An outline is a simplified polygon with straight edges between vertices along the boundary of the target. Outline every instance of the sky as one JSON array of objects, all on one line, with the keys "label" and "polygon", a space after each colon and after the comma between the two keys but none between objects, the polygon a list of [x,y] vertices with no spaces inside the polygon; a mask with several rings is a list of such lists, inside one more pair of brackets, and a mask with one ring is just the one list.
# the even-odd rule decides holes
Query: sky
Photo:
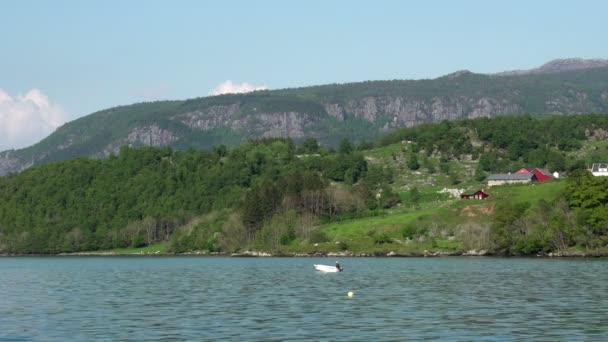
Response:
[{"label": "sky", "polygon": [[435,78],[462,69],[485,73],[516,69],[530,69],[556,58],[608,58],[607,26],[608,1],[486,1],[413,1],[308,0],[304,1],[219,1],[87,0],[55,1],[8,0],[2,2],[0,14],[0,151],[28,146],[45,137],[61,124],[109,107],[146,101],[192,98],[232,92],[371,80]]}]

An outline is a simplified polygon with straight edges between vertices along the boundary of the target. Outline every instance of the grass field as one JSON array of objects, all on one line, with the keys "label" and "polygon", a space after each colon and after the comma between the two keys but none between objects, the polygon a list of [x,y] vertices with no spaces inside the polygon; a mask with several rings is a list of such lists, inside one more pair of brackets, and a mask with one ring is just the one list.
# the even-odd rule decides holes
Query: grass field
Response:
[{"label": "grass field", "polygon": [[416,210],[409,212],[404,212],[393,214],[387,212],[383,216],[364,218],[328,224],[321,228],[328,236],[334,240],[354,239],[367,235],[370,231],[374,230],[379,233],[390,233],[399,230],[407,224],[413,222],[421,216],[430,214],[435,209],[427,209],[423,210]]},{"label": "grass field", "polygon": [[[381,215],[325,224],[319,228],[331,240],[324,244],[318,244],[311,250],[339,251],[340,247],[355,251],[378,252],[394,251],[399,252],[444,251],[462,251],[464,243],[458,239],[458,227],[469,224],[488,225],[496,206],[500,203],[506,201],[517,203],[527,202],[534,206],[542,199],[551,201],[560,196],[565,186],[563,180],[541,184],[519,185],[493,187],[485,190],[491,195],[487,200],[463,200],[451,198],[438,193],[439,187],[425,188],[421,189],[421,199],[418,207],[405,206],[382,211]],[[408,227],[424,230],[427,238],[406,239],[402,231]],[[312,246],[291,246],[297,250],[310,252]],[[407,204],[408,193],[402,193],[402,197]]]},{"label": "grass field", "polygon": [[558,197],[565,189],[565,181],[557,181],[542,183],[534,183],[530,185],[516,185],[493,187],[488,190],[491,195],[491,202],[509,201],[515,203],[529,202],[533,205],[542,199],[548,200],[552,200]]}]

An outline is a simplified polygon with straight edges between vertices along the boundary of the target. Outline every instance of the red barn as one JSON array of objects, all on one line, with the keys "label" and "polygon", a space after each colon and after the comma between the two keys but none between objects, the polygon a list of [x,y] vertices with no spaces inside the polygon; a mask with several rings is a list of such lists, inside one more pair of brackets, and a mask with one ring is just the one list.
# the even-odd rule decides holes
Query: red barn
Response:
[{"label": "red barn", "polygon": [[536,177],[538,182],[541,183],[548,181],[553,179],[553,175],[546,169],[536,168],[531,169],[525,168],[521,168],[514,173],[517,174],[534,174]]},{"label": "red barn", "polygon": [[461,194],[461,199],[484,199],[488,197],[489,195],[482,190],[478,190],[478,191],[472,194]]},{"label": "red barn", "polygon": [[538,182],[541,183],[553,180],[553,175],[546,169],[535,168],[532,172],[536,177]]}]

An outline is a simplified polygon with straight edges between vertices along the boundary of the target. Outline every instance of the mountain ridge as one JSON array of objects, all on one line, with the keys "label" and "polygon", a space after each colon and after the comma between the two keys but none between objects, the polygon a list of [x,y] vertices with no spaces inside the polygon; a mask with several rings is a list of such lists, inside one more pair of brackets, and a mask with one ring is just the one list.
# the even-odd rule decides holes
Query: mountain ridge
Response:
[{"label": "mountain ridge", "polygon": [[[322,85],[298,88],[258,91],[245,94],[231,94],[182,100],[139,103],[102,110],[65,124],[39,143],[24,149],[0,152],[0,175],[17,172],[35,165],[82,156],[104,158],[117,153],[122,145],[168,147],[180,149],[205,148],[222,144],[233,146],[247,139],[275,137],[290,137],[297,141],[312,136],[325,145],[336,145],[343,137],[358,141],[375,139],[395,129],[439,121],[505,115],[529,114],[536,115],[557,114],[608,113],[608,60],[596,60],[581,63],[576,59],[572,62],[552,61],[536,69],[554,70],[550,72],[504,75],[489,75],[460,71],[434,79],[378,81]],[[596,66],[606,61],[607,67]]]},{"label": "mountain ridge", "polygon": [[514,76],[518,75],[541,74],[559,73],[561,72],[577,70],[584,70],[588,69],[608,67],[608,59],[598,58],[589,59],[577,58],[567,58],[563,59],[554,59],[536,68],[530,69],[515,70],[507,71],[491,74],[489,75],[502,76]]}]

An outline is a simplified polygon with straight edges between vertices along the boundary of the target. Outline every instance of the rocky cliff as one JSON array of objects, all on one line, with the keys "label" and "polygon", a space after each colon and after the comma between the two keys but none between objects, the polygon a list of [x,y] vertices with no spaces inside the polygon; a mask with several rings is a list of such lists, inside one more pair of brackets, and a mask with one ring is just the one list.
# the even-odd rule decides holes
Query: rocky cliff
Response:
[{"label": "rocky cliff", "polygon": [[516,114],[553,114],[608,113],[608,60],[584,60],[573,59],[553,61],[533,70],[508,72],[495,75],[485,75],[462,71],[432,80],[402,81],[379,81],[332,85],[218,96],[179,101],[169,101],[137,104],[104,110],[68,123],[34,146],[25,149],[0,153],[0,175],[19,171],[37,164],[81,156],[102,158],[117,152],[122,145],[185,148],[206,148],[220,144],[232,145],[251,138],[276,137],[290,137],[296,140],[311,136],[328,145],[335,145],[342,137],[357,140],[373,139],[397,128],[414,126],[421,123]]}]

